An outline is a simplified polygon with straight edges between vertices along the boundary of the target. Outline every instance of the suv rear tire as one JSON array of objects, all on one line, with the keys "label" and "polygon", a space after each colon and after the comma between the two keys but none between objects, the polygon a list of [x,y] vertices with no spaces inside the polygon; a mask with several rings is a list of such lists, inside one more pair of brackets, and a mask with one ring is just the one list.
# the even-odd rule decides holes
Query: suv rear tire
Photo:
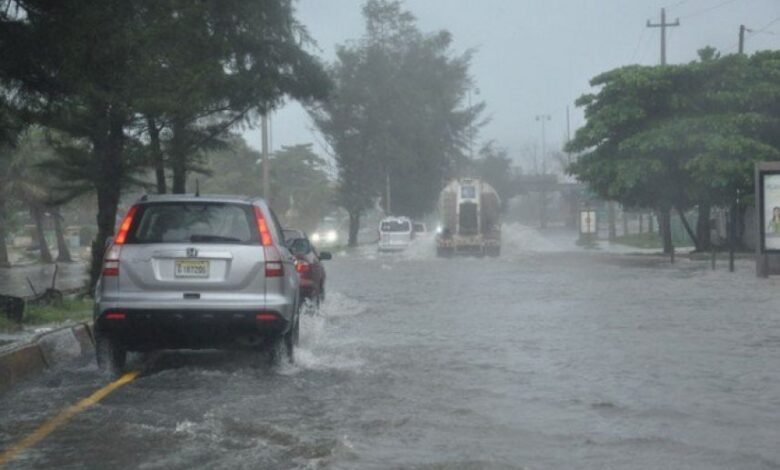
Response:
[{"label": "suv rear tire", "polygon": [[295,347],[298,343],[299,339],[299,331],[300,315],[296,314],[293,326],[284,334],[274,339],[271,345],[269,357],[271,365],[281,365],[283,360],[286,360],[289,364],[294,364],[294,353]]},{"label": "suv rear tire", "polygon": [[118,376],[123,373],[126,363],[127,351],[126,347],[117,340],[106,334],[102,333],[96,333],[95,341],[97,365],[99,369],[110,372],[112,376]]}]

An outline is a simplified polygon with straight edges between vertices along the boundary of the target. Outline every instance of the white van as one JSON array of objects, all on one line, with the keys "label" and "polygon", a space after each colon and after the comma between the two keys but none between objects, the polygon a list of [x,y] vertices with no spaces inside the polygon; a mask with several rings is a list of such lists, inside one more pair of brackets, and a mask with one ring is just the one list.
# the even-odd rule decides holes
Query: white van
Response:
[{"label": "white van", "polygon": [[388,217],[381,220],[379,227],[379,236],[378,247],[379,251],[400,251],[406,249],[411,242],[413,237],[413,226],[411,220],[406,217]]}]

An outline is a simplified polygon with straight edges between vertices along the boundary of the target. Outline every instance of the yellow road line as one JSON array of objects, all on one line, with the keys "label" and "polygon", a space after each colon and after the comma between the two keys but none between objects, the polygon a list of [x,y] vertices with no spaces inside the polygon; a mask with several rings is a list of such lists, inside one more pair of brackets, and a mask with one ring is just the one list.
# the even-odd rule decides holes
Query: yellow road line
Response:
[{"label": "yellow road line", "polygon": [[31,447],[37,444],[50,434],[69,420],[74,416],[100,401],[112,392],[137,378],[141,371],[133,371],[124,374],[118,379],[99,390],[90,396],[64,410],[57,415],[46,422],[25,438],[0,453],[0,466],[3,466],[15,458],[18,454]]}]

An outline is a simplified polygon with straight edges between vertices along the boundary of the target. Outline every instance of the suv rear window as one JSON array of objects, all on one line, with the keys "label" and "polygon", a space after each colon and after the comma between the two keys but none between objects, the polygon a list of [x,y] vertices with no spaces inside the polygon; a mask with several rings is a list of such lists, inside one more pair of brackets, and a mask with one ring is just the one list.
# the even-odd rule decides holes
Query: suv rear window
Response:
[{"label": "suv rear window", "polygon": [[139,207],[127,241],[129,243],[239,243],[246,244],[260,242],[251,206],[225,203],[166,202],[143,205]]},{"label": "suv rear window", "polygon": [[410,226],[409,222],[391,221],[385,221],[387,222],[382,222],[381,227],[381,232],[410,232]]}]

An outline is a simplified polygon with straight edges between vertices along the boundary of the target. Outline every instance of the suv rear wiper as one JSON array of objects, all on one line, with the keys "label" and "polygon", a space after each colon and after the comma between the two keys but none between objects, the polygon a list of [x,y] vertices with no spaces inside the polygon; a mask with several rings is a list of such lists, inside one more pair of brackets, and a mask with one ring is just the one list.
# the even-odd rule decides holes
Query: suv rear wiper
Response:
[{"label": "suv rear wiper", "polygon": [[230,237],[217,235],[191,235],[190,240],[192,242],[242,242],[242,240],[234,237]]}]

